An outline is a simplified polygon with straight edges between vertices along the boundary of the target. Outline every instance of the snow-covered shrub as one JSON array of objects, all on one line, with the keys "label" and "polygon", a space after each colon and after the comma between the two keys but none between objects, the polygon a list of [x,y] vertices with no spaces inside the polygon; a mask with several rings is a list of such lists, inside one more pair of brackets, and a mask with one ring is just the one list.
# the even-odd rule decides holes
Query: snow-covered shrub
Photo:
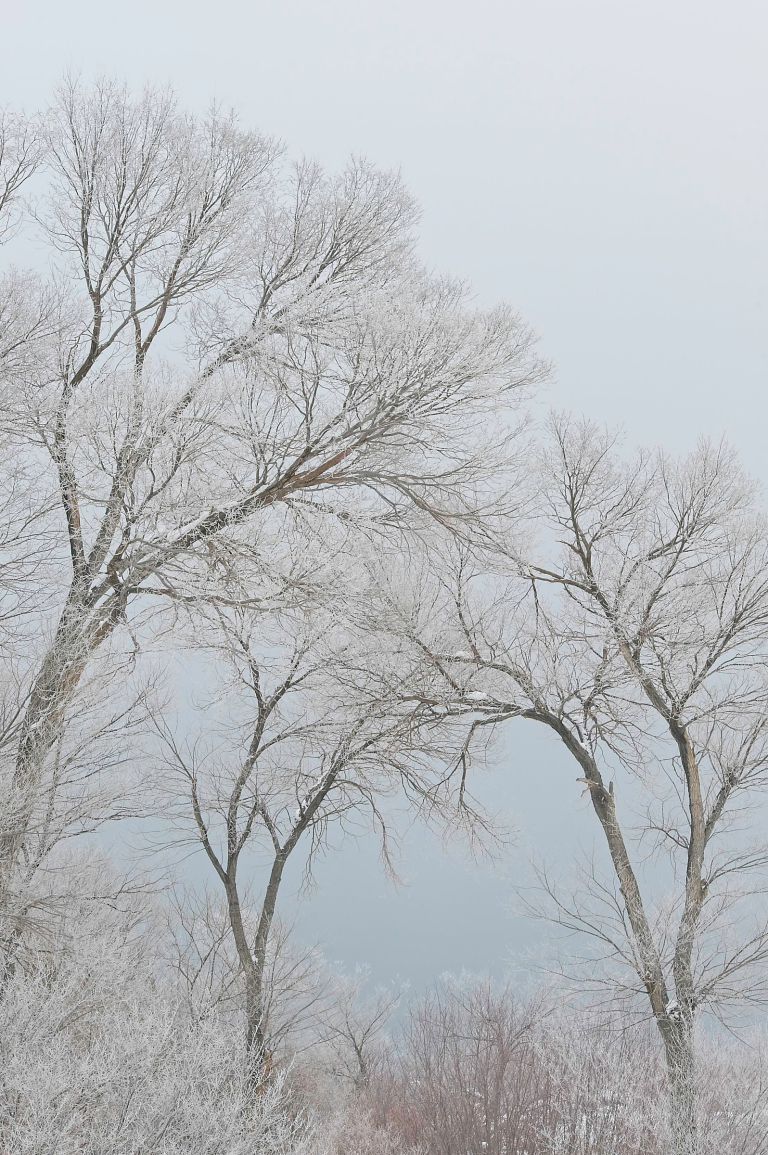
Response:
[{"label": "snow-covered shrub", "polygon": [[4,1155],[135,1155],[321,1155],[308,1116],[289,1110],[284,1075],[277,1075],[255,1102],[247,1087],[241,1030],[214,1014],[201,1019],[190,1016],[180,990],[156,967],[156,928],[146,923],[146,906],[133,900],[97,901],[85,898],[46,952],[16,968],[0,1002],[0,1149]]},{"label": "snow-covered shrub", "polygon": [[352,1095],[346,1107],[334,1117],[324,1133],[324,1138],[329,1147],[329,1155],[426,1155],[426,1149],[420,1145],[416,1146],[409,1145],[395,1127],[387,1124],[377,1125],[372,1112],[366,1108],[357,1096]]}]

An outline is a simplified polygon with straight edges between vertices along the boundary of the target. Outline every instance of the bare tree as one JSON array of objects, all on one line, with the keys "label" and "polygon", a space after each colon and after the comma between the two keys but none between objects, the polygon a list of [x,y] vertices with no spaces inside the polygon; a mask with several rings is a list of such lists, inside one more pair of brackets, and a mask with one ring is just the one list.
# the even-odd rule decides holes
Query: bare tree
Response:
[{"label": "bare tree", "polygon": [[[695,1103],[695,1018],[700,1007],[722,1014],[737,1004],[764,1002],[768,923],[760,900],[767,847],[746,831],[760,816],[768,766],[766,739],[768,608],[768,560],[765,518],[730,450],[703,445],[679,463],[660,453],[622,460],[612,438],[585,424],[558,418],[541,459],[544,506],[540,517],[541,555],[536,561],[513,560],[506,577],[464,555],[455,563],[453,580],[440,582],[442,614],[420,624],[419,645],[430,673],[418,710],[475,713],[469,739],[457,764],[464,773],[478,739],[510,719],[529,719],[549,728],[572,755],[604,836],[615,883],[587,869],[590,898],[560,895],[542,875],[563,926],[591,934],[607,958],[628,968],[623,990],[645,995],[665,1046],[677,1153],[700,1150]],[[641,853],[667,854],[673,895],[656,897],[630,846],[637,836]],[[623,782],[624,813],[618,811]]]},{"label": "bare tree", "polygon": [[[24,845],[46,761],[57,744],[67,706],[93,655],[108,640],[152,628],[151,600],[182,600],[208,574],[211,551],[221,558],[258,550],[266,570],[283,522],[355,518],[385,527],[399,524],[408,510],[459,523],[488,498],[484,487],[509,428],[487,434],[488,413],[543,375],[529,332],[509,309],[472,310],[465,286],[425,274],[411,254],[415,206],[398,178],[356,159],[336,178],[307,163],[285,169],[274,141],[244,130],[216,107],[201,121],[179,112],[169,91],[148,89],[135,98],[116,82],[101,81],[88,91],[67,80],[40,124],[48,186],[35,214],[55,267],[49,283],[11,274],[0,303],[0,376],[6,469],[23,476],[28,519],[13,556],[28,583],[37,578],[38,615],[31,617],[18,698],[21,713],[12,751],[14,769],[2,835],[0,907]],[[38,155],[15,128],[6,184],[12,195]]]},{"label": "bare tree", "polygon": [[[287,860],[306,845],[306,879],[310,880],[314,858],[328,848],[334,836],[355,835],[372,828],[379,833],[385,863],[390,861],[390,828],[382,800],[397,793],[403,781],[410,791],[428,795],[432,757],[446,757],[432,733],[425,743],[398,700],[383,701],[365,685],[366,639],[355,635],[333,603],[271,609],[216,604],[203,616],[202,605],[193,614],[196,647],[209,646],[221,665],[207,674],[209,697],[197,740],[178,741],[167,724],[160,723],[167,752],[167,766],[184,788],[183,809],[194,840],[201,844],[225,892],[229,922],[244,982],[247,1053],[258,1085],[281,1033],[270,1019],[269,943]],[[259,900],[250,900],[254,866],[261,866],[265,877]],[[368,1048],[363,1038],[360,1062]]]},{"label": "bare tree", "polygon": [[[226,896],[206,889],[201,894],[185,886],[175,890],[169,911],[170,942],[167,951],[168,958],[187,996],[191,1016],[198,1019],[214,1015],[241,1023],[245,1003],[244,975],[233,934]],[[274,1056],[292,1061],[297,1054],[315,1045],[334,996],[336,978],[318,948],[306,946],[296,941],[292,926],[283,922],[276,912],[268,936],[262,987],[262,1023],[264,1035]],[[243,882],[241,906],[243,924],[249,941],[254,941],[259,919],[258,903],[250,902],[248,886]]]},{"label": "bare tree", "polygon": [[357,1088],[369,1086],[372,1074],[386,1053],[387,1041],[384,1030],[400,1004],[407,989],[407,984],[392,983],[388,986],[379,986],[366,997],[363,992],[370,979],[370,968],[365,965],[357,965],[352,975],[338,975],[334,977],[332,997],[322,1022],[322,1038],[334,1056],[333,1074],[349,1081]]}]

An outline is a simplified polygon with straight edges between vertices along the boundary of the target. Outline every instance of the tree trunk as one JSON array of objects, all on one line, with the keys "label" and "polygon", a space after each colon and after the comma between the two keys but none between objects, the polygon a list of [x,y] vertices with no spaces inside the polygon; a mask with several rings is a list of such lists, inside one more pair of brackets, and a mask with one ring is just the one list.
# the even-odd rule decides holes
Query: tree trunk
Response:
[{"label": "tree trunk", "polygon": [[249,1082],[253,1091],[257,1093],[261,1093],[266,1078],[265,1069],[271,1065],[271,1057],[267,1050],[263,1019],[264,1015],[263,998],[263,969],[257,965],[248,969],[246,976],[246,1056]]},{"label": "tree trunk", "polygon": [[8,796],[4,801],[5,812],[0,833],[0,913],[7,913],[11,904],[14,871],[27,835],[46,758],[60,734],[65,710],[85,668],[89,648],[83,627],[84,608],[71,594],[61,617],[54,640],[42,663],[32,687],[22,723],[13,776]]},{"label": "tree trunk", "polygon": [[254,1093],[262,1093],[272,1065],[272,1055],[265,1044],[267,1040],[264,1021],[264,987],[267,947],[279,889],[287,855],[284,850],[277,855],[273,864],[260,915],[254,947],[252,955],[243,923],[235,870],[230,869],[225,882],[230,921],[245,981],[246,1039],[246,1054],[250,1083]]},{"label": "tree trunk", "polygon": [[[276,855],[271,871],[262,906],[254,946],[253,988],[252,1002],[248,1009],[248,1029],[247,1044],[249,1064],[256,1093],[262,1092],[272,1066],[272,1053],[267,1049],[264,1027],[264,981],[268,943],[284,866],[288,856],[284,850]],[[246,1002],[250,1002],[247,989]]]},{"label": "tree trunk", "polygon": [[659,1025],[664,1043],[668,1076],[670,1116],[674,1155],[700,1155],[696,1098],[696,1070],[693,1031],[693,1024],[682,1017]]}]

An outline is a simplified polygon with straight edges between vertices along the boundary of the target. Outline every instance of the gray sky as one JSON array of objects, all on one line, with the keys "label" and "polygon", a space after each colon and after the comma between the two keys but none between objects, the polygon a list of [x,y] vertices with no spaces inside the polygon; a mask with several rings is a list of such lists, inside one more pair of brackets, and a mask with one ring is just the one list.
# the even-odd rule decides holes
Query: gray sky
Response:
[{"label": "gray sky", "polygon": [[[243,121],[282,137],[292,152],[312,154],[334,167],[354,150],[381,164],[399,166],[424,208],[422,252],[430,264],[471,278],[481,300],[511,299],[539,331],[558,372],[546,400],[626,427],[627,439],[687,448],[700,433],[729,434],[753,472],[768,479],[765,453],[768,281],[768,133],[768,5],[742,0],[526,0],[478,0],[471,6],[437,0],[134,0],[122,6],[87,0],[0,0],[0,103],[41,105],[64,68],[117,73],[135,83],[170,80],[185,103],[199,109],[214,96],[239,108]],[[411,885],[398,894],[380,880],[371,848],[348,851],[321,870],[318,895],[300,906],[302,931],[325,940],[329,952],[350,962],[369,959],[378,978],[399,972],[420,982],[438,970],[497,965],[507,945],[527,941],[527,931],[501,917],[507,882],[445,856],[419,833],[409,839],[403,866]],[[575,838],[593,836],[572,774],[551,744],[531,738],[510,746],[503,773],[487,790],[501,805],[515,806],[528,839],[544,839],[543,802],[552,798],[554,780],[564,789],[548,844],[562,853]],[[513,788],[523,772],[528,785],[521,803]]]}]

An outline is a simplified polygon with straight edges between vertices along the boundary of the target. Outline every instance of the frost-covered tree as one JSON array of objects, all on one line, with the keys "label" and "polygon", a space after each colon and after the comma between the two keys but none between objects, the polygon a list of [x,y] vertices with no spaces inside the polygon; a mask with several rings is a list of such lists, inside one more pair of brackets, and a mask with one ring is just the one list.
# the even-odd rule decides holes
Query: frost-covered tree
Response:
[{"label": "frost-covered tree", "polygon": [[269,571],[295,517],[311,524],[353,519],[379,532],[401,530],[409,516],[437,518],[458,528],[491,500],[488,481],[499,469],[511,425],[498,415],[545,371],[533,353],[531,334],[511,310],[473,308],[464,284],[424,272],[413,255],[414,205],[398,176],[356,159],[335,176],[308,161],[288,166],[275,142],[215,108],[201,119],[180,111],[170,91],[149,89],[133,97],[122,84],[103,80],[89,89],[65,80],[52,106],[33,124],[6,114],[0,143],[0,212],[14,228],[24,220],[19,190],[33,170],[39,188],[26,218],[48,248],[49,266],[37,274],[8,268],[0,280],[0,390],[3,677],[3,804],[0,828],[0,908],[8,910],[46,767],[62,733],[66,713],[95,653],[137,647],[157,625],[157,606],[184,599],[208,580],[211,560],[256,554]]},{"label": "frost-covered tree", "polygon": [[[602,960],[602,980],[629,999],[641,998],[655,1020],[666,1056],[676,1154],[687,1155],[701,1151],[696,1104],[696,1020],[703,1010],[725,1016],[738,1007],[765,1003],[768,924],[762,893],[768,850],[760,831],[768,772],[768,555],[765,514],[730,449],[703,444],[680,462],[660,453],[621,457],[613,438],[588,423],[555,419],[539,457],[542,499],[537,516],[538,545],[480,562],[463,551],[427,585],[420,618],[413,614],[413,597],[399,604],[424,662],[423,689],[412,700],[419,716],[473,716],[470,732],[455,768],[465,774],[483,739],[510,722],[535,721],[557,737],[572,758],[602,834],[610,865],[607,878],[593,862],[575,887],[564,893],[543,872],[540,877],[554,919],[569,931],[586,932],[598,948],[591,962],[591,980]],[[662,881],[644,876],[642,860],[650,852],[669,865]]]},{"label": "frost-covered tree", "polygon": [[[207,657],[205,698],[196,694],[198,718],[177,735],[167,720],[157,721],[165,745],[164,800],[159,809],[176,820],[183,839],[201,846],[223,891],[241,982],[246,1024],[246,1049],[254,1079],[259,1083],[263,1066],[302,1012],[308,1024],[323,1009],[323,1034],[346,1040],[357,1055],[358,1077],[365,1079],[371,1031],[375,1036],[375,1013],[369,1030],[355,1027],[355,997],[340,987],[333,999],[337,1012],[330,1013],[311,966],[296,958],[283,979],[277,977],[286,964],[276,953],[272,939],[281,886],[291,855],[301,855],[308,881],[316,858],[345,837],[372,832],[380,837],[384,862],[390,864],[390,821],[386,800],[395,797],[429,803],[430,815],[454,818],[455,803],[438,770],[453,747],[454,735],[432,725],[416,727],[403,693],[380,696],[380,681],[369,669],[381,657],[377,642],[351,624],[353,601],[365,599],[363,590],[353,591],[366,572],[344,553],[345,568],[308,602],[245,605],[245,593],[253,585],[240,574],[241,597],[228,581],[228,599],[213,595],[190,608],[192,652]],[[227,947],[205,918],[196,931],[222,959]],[[202,961],[205,953],[190,922],[189,947]],[[278,994],[281,987],[294,992],[288,1000]]]}]

